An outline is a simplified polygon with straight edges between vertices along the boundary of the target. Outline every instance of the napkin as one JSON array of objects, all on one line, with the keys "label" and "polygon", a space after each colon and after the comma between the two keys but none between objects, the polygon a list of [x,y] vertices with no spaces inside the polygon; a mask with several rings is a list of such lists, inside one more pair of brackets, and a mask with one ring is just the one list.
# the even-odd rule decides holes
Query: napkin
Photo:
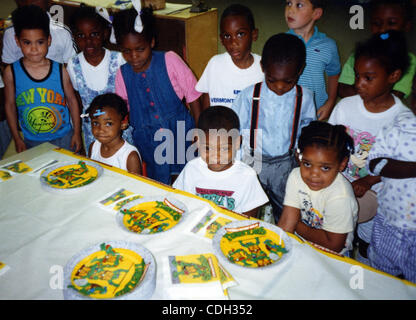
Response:
[{"label": "napkin", "polygon": [[218,230],[223,226],[230,222],[236,220],[229,217],[226,217],[219,214],[214,213],[210,211],[201,218],[191,223],[191,228],[187,232],[200,237],[206,240],[211,241]]},{"label": "napkin", "polygon": [[211,253],[199,254],[181,256],[168,256],[163,258],[163,268],[165,281],[164,284],[164,294],[166,299],[197,300],[224,300],[229,299],[227,289],[237,284],[233,277],[220,265],[215,255]]},{"label": "napkin", "polygon": [[133,192],[124,188],[120,188],[115,191],[108,194],[103,198],[97,202],[97,205],[102,208],[108,211],[114,212],[118,212],[122,206],[132,201],[142,197],[141,195],[136,194]]}]

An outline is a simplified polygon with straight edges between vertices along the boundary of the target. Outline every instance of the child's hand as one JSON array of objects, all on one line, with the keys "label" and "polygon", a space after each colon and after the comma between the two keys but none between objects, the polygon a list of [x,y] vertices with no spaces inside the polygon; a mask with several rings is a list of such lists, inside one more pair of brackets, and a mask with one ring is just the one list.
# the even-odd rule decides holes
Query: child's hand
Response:
[{"label": "child's hand", "polygon": [[281,228],[285,231],[287,232],[294,233],[295,230],[297,225],[300,220],[300,210],[297,208],[292,207],[288,206],[284,206],[282,212],[282,214],[277,224],[277,226]]},{"label": "child's hand", "polygon": [[27,148],[24,142],[21,138],[15,140],[15,148],[17,153],[23,152],[23,151],[27,150]]},{"label": "child's hand", "polygon": [[329,118],[333,109],[333,105],[332,104],[327,102],[319,108],[317,112],[318,120],[325,120]]},{"label": "child's hand", "polygon": [[381,181],[381,180],[380,176],[371,176],[369,175],[367,176],[359,179],[351,183],[354,191],[355,196],[359,198],[363,196],[368,190],[370,190],[373,185]]},{"label": "child's hand", "polygon": [[74,133],[71,139],[71,146],[70,146],[72,150],[76,153],[78,153],[81,149],[82,145],[82,141],[81,134],[77,133]]}]

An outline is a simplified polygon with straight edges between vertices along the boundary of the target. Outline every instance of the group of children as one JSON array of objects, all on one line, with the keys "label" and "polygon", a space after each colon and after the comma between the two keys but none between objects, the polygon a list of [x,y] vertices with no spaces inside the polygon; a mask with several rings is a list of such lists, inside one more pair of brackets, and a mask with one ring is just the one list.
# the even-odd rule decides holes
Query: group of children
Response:
[{"label": "group of children", "polygon": [[[257,218],[259,209],[270,203],[276,224],[281,228],[334,251],[350,256],[355,243],[360,249],[352,256],[379,269],[416,282],[416,179],[415,169],[416,117],[400,98],[414,96],[416,57],[408,51],[404,32],[409,30],[412,17],[408,1],[378,0],[371,7],[371,37],[357,45],[355,52],[342,69],[335,41],[319,31],[315,24],[324,13],[324,0],[290,0],[286,1],[285,18],[290,31],[274,35],[266,41],[261,56],[251,52],[252,42],[257,40],[258,34],[251,9],[239,4],[229,5],[220,16],[220,39],[227,52],[212,57],[199,80],[176,53],[154,51],[156,37],[152,9],[142,8],[139,13],[133,8],[115,13],[111,25],[96,8],[82,6],[73,15],[70,25],[78,54],[53,35],[51,20],[45,11],[47,0],[40,1],[45,7],[33,5],[28,1],[17,1],[18,7],[12,14],[13,27],[6,30],[15,36],[15,43],[7,42],[5,33],[2,60],[7,64],[3,73],[5,88],[5,108],[8,125],[18,153],[46,141],[78,153],[83,149],[91,158],[153,179],[210,200],[222,207]],[[378,207],[376,217],[357,226],[357,221],[365,206],[367,192],[376,192]],[[179,150],[192,150],[192,140],[180,134],[180,129],[194,132],[197,156],[185,163],[177,160],[184,157]],[[171,145],[175,153],[172,161],[157,155],[163,145]],[[105,48],[112,27],[120,52]],[[15,44],[19,49],[8,59]],[[60,32],[69,31],[60,25]],[[336,104],[338,95],[344,98]]]}]

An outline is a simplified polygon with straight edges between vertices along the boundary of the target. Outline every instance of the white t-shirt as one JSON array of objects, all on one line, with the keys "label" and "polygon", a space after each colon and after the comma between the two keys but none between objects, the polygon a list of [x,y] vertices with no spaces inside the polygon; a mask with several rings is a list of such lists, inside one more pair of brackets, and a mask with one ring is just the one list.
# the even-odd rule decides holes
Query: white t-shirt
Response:
[{"label": "white t-shirt", "polygon": [[300,209],[302,222],[311,227],[318,229],[322,229],[329,232],[343,234],[348,233],[345,245],[346,250],[352,249],[353,232],[357,219],[358,206],[351,184],[343,175],[339,173],[331,185],[326,188],[316,191],[311,190],[304,182],[301,177],[300,168],[294,168],[290,174],[287,182],[284,205]]},{"label": "white t-shirt", "polygon": [[127,160],[129,155],[133,152],[137,152],[141,162],[141,157],[138,149],[134,146],[125,141],[123,146],[113,155],[110,157],[106,158],[101,155],[101,144],[97,139],[93,143],[91,151],[91,159],[122,169],[127,171]]},{"label": "white t-shirt", "polygon": [[226,51],[225,53],[216,55],[211,58],[195,88],[198,91],[202,93],[208,93],[210,97],[210,106],[221,105],[231,107],[235,98],[240,91],[253,84],[263,81],[264,77],[260,64],[261,56],[252,53],[254,60],[253,64],[248,69],[241,69],[234,64],[230,55]]},{"label": "white t-shirt", "polygon": [[[404,106],[400,99],[394,96],[395,104],[386,111],[378,113],[369,112],[365,107],[362,98],[358,95],[341,99],[335,107],[328,121],[331,124],[335,125],[340,124],[346,126],[350,135],[354,141],[354,154],[351,155],[347,168],[343,173],[351,182],[368,175],[366,164],[368,155],[375,141],[376,136],[383,127],[391,122],[398,114],[410,110]],[[376,184],[377,187],[372,189],[377,192],[381,185]]]},{"label": "white t-shirt", "polygon": [[[78,55],[82,72],[87,85],[91,90],[98,91],[103,90],[106,86],[108,81],[109,73],[109,67],[111,54],[111,50],[105,49],[105,53],[104,57],[100,63],[96,67],[87,62],[82,51]],[[67,69],[72,83],[75,90],[78,91],[74,66],[72,58],[68,63]],[[123,58],[121,52],[118,55],[118,63],[120,66],[126,62]]]},{"label": "white t-shirt", "polygon": [[226,170],[219,172],[215,172],[209,169],[206,163],[200,156],[188,162],[174,183],[173,187],[196,195],[214,202],[219,206],[239,213],[243,213],[249,211],[262,205],[269,201],[259,182],[256,172],[249,166],[237,160],[234,163],[231,167]]},{"label": "white t-shirt", "polygon": [[[50,20],[50,33],[52,40],[46,57],[60,63],[67,63],[71,57],[75,55],[76,53],[71,33],[67,27],[51,19]],[[15,31],[13,27],[9,27],[4,33],[3,42],[2,61],[7,64],[10,64],[20,59],[23,55],[20,48],[17,45],[15,39]]]}]

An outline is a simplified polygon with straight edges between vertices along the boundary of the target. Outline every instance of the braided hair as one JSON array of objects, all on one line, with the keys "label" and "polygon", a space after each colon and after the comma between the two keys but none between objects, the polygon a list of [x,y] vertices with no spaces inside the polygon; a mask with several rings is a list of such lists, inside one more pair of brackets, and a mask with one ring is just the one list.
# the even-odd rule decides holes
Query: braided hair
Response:
[{"label": "braided hair", "polygon": [[349,157],[353,152],[354,148],[353,140],[350,135],[346,131],[346,127],[342,125],[332,125],[326,122],[320,121],[313,121],[307,126],[302,129],[298,142],[298,153],[302,153],[307,146],[315,146],[333,149],[337,152],[337,158],[340,162],[344,159]]}]

